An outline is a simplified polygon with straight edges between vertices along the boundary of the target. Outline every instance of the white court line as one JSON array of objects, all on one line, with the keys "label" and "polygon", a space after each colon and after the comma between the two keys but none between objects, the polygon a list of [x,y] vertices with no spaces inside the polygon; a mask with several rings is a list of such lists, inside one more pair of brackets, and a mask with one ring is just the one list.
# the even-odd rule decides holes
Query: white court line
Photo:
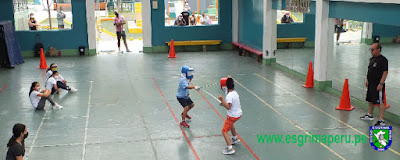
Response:
[{"label": "white court line", "polygon": [[85,158],[86,149],[87,139],[87,135],[88,125],[89,117],[91,102],[91,101],[92,85],[93,81],[88,81],[90,82],[89,95],[88,102],[88,106],[86,116],[86,122],[85,129],[84,140],[83,147],[82,158],[80,159],[84,160]]},{"label": "white court line", "polygon": [[45,110],[45,113],[42,118],[41,122],[37,131],[31,145],[27,156],[26,159],[27,160],[29,159],[29,155],[30,156],[34,145],[37,139],[39,133],[43,125],[45,118],[47,114],[47,110]]},{"label": "white court line", "polygon": [[[243,85],[238,81],[235,79],[234,79],[236,83],[237,83],[242,87],[245,89],[259,100],[262,102],[271,109],[288,121],[296,127],[302,131],[306,134],[310,136],[312,136],[311,134],[297,124],[293,121],[280,112],[274,107],[266,102],[261,98],[253,92]],[[323,143],[321,142],[318,143],[321,145],[340,158],[340,159],[344,160],[346,159],[332,149]]]},{"label": "white court line", "polygon": [[[258,74],[253,74],[264,80],[285,91],[295,97],[312,107],[323,113],[332,118],[336,120],[346,126],[363,135],[367,136],[369,139],[369,135],[366,134],[362,132],[348,124],[344,122],[339,119],[338,119],[330,114],[324,111],[318,107],[303,99],[291,92],[287,90],[267,79]],[[389,148],[389,150],[399,156],[400,156],[400,153],[395,150],[391,148]]]}]

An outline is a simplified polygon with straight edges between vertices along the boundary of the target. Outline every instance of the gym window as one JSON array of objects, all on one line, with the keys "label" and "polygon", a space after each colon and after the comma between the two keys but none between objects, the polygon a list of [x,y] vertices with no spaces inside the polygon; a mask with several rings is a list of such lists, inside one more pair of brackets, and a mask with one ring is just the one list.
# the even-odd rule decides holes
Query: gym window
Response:
[{"label": "gym window", "polygon": [[218,0],[164,0],[165,10],[165,26],[203,26],[216,25],[219,23],[218,16],[219,7]]},{"label": "gym window", "polygon": [[13,0],[14,8],[14,12],[15,28],[17,31],[36,30],[46,31],[47,30],[57,30],[72,29],[72,24],[73,20],[71,0]]},{"label": "gym window", "polygon": [[[277,10],[277,22],[278,24],[291,23],[303,23],[304,15],[303,13],[298,12],[294,12],[282,10]],[[288,14],[289,16],[289,17],[287,16]]]}]

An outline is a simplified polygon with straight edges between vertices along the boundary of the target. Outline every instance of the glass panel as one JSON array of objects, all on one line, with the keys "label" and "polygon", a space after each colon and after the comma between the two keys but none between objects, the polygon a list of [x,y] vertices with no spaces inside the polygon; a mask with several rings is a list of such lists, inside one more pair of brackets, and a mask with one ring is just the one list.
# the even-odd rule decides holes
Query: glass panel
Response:
[{"label": "glass panel", "polygon": [[282,10],[277,10],[277,22],[278,24],[283,23],[303,23],[303,20],[304,14],[299,12],[293,12]]},{"label": "glass panel", "polygon": [[71,0],[13,0],[14,4],[14,12],[15,26],[17,31],[30,30],[53,30],[72,29],[73,18]]},{"label": "glass panel", "polygon": [[218,13],[219,7],[218,0],[164,0],[165,10],[165,26],[183,26],[210,25],[214,25],[218,24]]}]

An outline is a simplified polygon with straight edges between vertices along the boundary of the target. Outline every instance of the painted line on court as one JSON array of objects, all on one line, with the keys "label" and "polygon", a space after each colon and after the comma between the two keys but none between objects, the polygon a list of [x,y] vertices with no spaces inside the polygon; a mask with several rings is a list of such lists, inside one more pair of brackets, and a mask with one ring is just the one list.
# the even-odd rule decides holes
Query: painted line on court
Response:
[{"label": "painted line on court", "polygon": [[[344,122],[339,119],[338,119],[330,114],[324,111],[318,107],[307,101],[301,98],[295,94],[285,89],[262,76],[258,74],[253,74],[264,80],[283,90],[300,100],[312,107],[325,114],[341,123],[346,126],[363,135],[367,136],[369,139],[369,135],[366,134],[362,132],[350,125]],[[389,148],[389,150],[399,156],[400,156],[400,153],[395,150],[391,148]]]},{"label": "painted line on court", "polygon": [[2,89],[1,88],[0,93],[2,93],[5,89],[7,86],[8,85],[4,85]]},{"label": "painted line on court", "polygon": [[86,121],[85,128],[84,137],[84,141],[82,149],[82,155],[81,159],[84,160],[85,158],[86,151],[87,139],[88,125],[90,113],[91,102],[91,98],[92,88],[93,81],[89,81],[90,85],[89,92],[88,100],[88,104],[86,116]]},{"label": "painted line on court", "polygon": [[[237,135],[238,137],[242,142],[245,146],[257,160],[261,160],[260,159],[255,153],[247,144],[241,137],[238,133]],[[204,99],[213,109],[222,120],[222,121],[226,121],[225,120],[221,115],[215,108],[205,97],[200,91],[197,91]],[[210,95],[215,98],[215,97],[205,90],[202,91],[204,91]]]},{"label": "painted line on court", "polygon": [[[156,82],[154,78],[152,78],[152,79],[154,83],[161,95],[164,99],[165,102],[169,109],[177,124],[180,125],[178,120],[175,114],[169,104],[167,100],[162,92],[160,88]],[[194,148],[185,132],[182,128],[182,127],[179,126],[180,129],[182,133],[189,145],[193,153],[197,160],[199,160],[200,159]]]},{"label": "painted line on court", "polygon": [[47,110],[45,110],[45,114],[43,116],[37,131],[34,138],[32,142],[28,153],[26,159],[27,160],[29,159],[29,157],[31,154],[33,147],[34,146],[38,136],[39,132],[40,132],[44,122],[45,118],[47,114]]},{"label": "painted line on court", "polygon": [[[246,90],[250,93],[267,106],[274,111],[279,115],[281,116],[288,121],[293,125],[299,129],[306,134],[310,136],[312,136],[312,135],[300,126],[280,112],[274,107],[268,103],[266,102],[261,98],[253,92],[243,85],[238,81],[235,79],[234,79],[236,83],[237,83]],[[323,143],[321,142],[318,143],[328,150],[337,156],[341,159],[345,160],[346,159],[332,149]]]}]

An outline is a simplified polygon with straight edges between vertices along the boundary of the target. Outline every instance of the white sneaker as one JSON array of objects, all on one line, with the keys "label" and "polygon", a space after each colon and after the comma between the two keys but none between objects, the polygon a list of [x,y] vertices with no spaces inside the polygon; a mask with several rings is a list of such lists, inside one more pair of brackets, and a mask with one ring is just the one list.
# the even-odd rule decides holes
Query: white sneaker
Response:
[{"label": "white sneaker", "polygon": [[222,151],[222,154],[226,155],[230,155],[235,153],[235,151],[232,147],[232,149],[228,149],[228,147]]},{"label": "white sneaker", "polygon": [[73,93],[79,91],[77,89],[70,87],[70,92]]},{"label": "white sneaker", "polygon": [[236,138],[232,138],[231,140],[231,144],[234,145],[239,143],[240,141],[240,139],[238,138],[234,139]]},{"label": "white sneaker", "polygon": [[62,109],[64,108],[60,105],[56,104],[57,105],[53,105],[52,108],[53,109]]}]

